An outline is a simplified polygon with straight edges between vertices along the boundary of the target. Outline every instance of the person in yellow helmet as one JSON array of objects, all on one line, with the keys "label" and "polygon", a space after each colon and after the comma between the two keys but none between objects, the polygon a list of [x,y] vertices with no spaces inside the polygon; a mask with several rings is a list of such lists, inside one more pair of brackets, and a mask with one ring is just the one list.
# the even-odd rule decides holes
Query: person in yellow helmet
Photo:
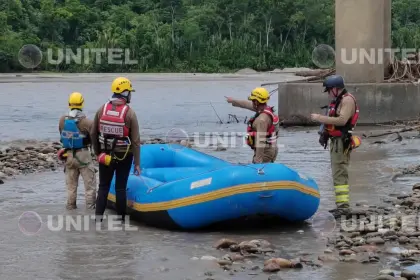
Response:
[{"label": "person in yellow helmet", "polygon": [[141,171],[140,166],[140,137],[138,119],[133,109],[128,105],[131,100],[131,93],[135,91],[130,80],[124,77],[118,77],[112,82],[111,89],[113,94],[109,101],[100,107],[96,113],[91,131],[91,136],[93,140],[93,149],[99,164],[99,186],[95,214],[101,221],[107,205],[107,199],[113,177],[115,170],[116,176],[115,184],[116,200],[116,207],[117,213],[123,222],[125,220],[127,200],[126,197],[126,187],[133,160],[134,158],[134,170],[136,175],[140,175]]},{"label": "person in yellow helmet", "polygon": [[77,92],[72,92],[69,97],[68,104],[70,110],[67,115],[61,117],[59,121],[59,130],[61,137],[60,141],[63,147],[58,153],[59,158],[65,161],[65,168],[67,191],[68,192],[66,209],[71,210],[77,208],[76,204],[77,192],[79,177],[81,175],[84,181],[85,193],[85,202],[88,209],[95,209],[96,193],[96,178],[95,169],[93,165],[91,152],[88,147],[91,145],[90,132],[92,123],[83,112],[84,103],[84,99],[81,93]]},{"label": "person in yellow helmet", "polygon": [[277,141],[279,129],[279,117],[274,112],[274,107],[268,106],[267,102],[269,101],[270,95],[266,88],[258,87],[252,91],[247,100],[236,100],[227,96],[227,102],[232,104],[232,106],[238,107],[250,110],[256,113],[252,118],[250,118],[247,124],[247,135],[246,139],[249,147],[254,150],[253,163],[268,163],[275,162],[278,154],[278,150]]}]

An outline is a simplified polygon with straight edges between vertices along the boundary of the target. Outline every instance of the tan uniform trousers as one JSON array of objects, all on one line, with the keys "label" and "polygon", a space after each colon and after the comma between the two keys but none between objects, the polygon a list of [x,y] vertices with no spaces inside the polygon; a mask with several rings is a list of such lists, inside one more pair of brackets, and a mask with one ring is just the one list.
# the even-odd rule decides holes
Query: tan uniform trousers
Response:
[{"label": "tan uniform trousers", "polygon": [[[278,153],[278,148],[275,144],[274,146],[271,146],[264,148],[264,152],[262,160],[262,163],[274,163],[276,160]],[[252,162],[255,163],[255,151],[254,154]]]},{"label": "tan uniform trousers", "polygon": [[349,206],[349,179],[348,170],[350,159],[350,152],[347,154],[344,153],[343,142],[342,138],[331,138],[330,147],[330,153],[332,173],[334,187],[335,191],[336,203],[337,207],[345,207]]},{"label": "tan uniform trousers", "polygon": [[66,208],[70,210],[77,208],[76,206],[77,192],[79,177],[81,175],[83,179],[85,190],[85,201],[87,209],[94,209],[96,201],[96,178],[95,169],[93,165],[91,153],[88,149],[82,149],[75,152],[75,158],[72,151],[67,151],[66,170],[65,172],[66,176],[66,183],[68,196],[67,200],[67,204]]}]

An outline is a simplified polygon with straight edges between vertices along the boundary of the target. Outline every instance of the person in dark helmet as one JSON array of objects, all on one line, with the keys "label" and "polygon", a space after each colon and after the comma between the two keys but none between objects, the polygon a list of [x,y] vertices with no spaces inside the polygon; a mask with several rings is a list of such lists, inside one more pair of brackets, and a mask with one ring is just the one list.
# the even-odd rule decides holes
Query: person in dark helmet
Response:
[{"label": "person in dark helmet", "polygon": [[336,204],[336,209],[330,211],[337,217],[349,213],[350,208],[349,189],[349,180],[348,169],[350,161],[350,150],[357,148],[360,144],[360,138],[352,135],[354,129],[358,120],[359,112],[355,97],[346,90],[343,77],[339,75],[333,75],[328,77],[324,80],[323,85],[325,87],[324,92],[328,92],[329,97],[331,100],[328,108],[328,112],[325,116],[318,114],[311,114],[311,119],[321,123],[320,140],[320,144],[326,148],[330,139],[330,153],[332,173],[335,192]]}]

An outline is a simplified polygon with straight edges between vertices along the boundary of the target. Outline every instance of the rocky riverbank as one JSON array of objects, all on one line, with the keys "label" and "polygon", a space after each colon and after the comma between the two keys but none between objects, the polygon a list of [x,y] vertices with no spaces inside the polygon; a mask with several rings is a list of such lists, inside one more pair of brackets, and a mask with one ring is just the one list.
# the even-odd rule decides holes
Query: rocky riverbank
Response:
[{"label": "rocky riverbank", "polygon": [[[0,151],[0,184],[4,184],[7,179],[12,179],[18,175],[36,173],[49,170],[53,171],[59,168],[63,168],[63,162],[58,159],[57,154],[58,150],[62,147],[60,142],[36,141],[26,141],[22,142],[10,143]],[[166,143],[163,139],[156,138],[141,142],[144,144],[149,144]],[[185,139],[172,142],[190,146],[191,146],[191,142],[187,143]],[[97,165],[96,158],[92,157],[96,166]]]},{"label": "rocky riverbank", "polygon": [[391,195],[383,200],[383,205],[367,205],[363,203],[357,203],[348,214],[342,216],[336,220],[335,231],[326,235],[328,240],[327,245],[323,253],[319,255],[307,254],[303,253],[291,259],[286,257],[272,244],[264,240],[241,241],[229,239],[220,239],[213,247],[223,251],[219,257],[203,256],[200,260],[212,260],[219,264],[221,269],[230,271],[231,275],[248,270],[249,275],[256,275],[260,273],[269,273],[269,279],[281,279],[282,271],[292,269],[318,268],[340,262],[365,264],[365,265],[381,263],[385,268],[378,272],[377,280],[390,280],[394,279],[405,280],[420,278],[420,227],[418,211],[420,207],[420,184],[415,184],[411,194]]}]

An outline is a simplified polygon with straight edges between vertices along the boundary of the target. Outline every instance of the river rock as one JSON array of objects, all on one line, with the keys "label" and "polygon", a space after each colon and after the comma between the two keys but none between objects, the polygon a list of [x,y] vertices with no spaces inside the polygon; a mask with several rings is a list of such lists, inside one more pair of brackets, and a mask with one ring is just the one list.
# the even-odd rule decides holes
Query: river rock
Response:
[{"label": "river rock", "polygon": [[344,250],[340,250],[339,255],[350,255],[355,253],[354,251],[345,249]]},{"label": "river rock", "polygon": [[376,277],[375,280],[395,280],[396,278],[390,275],[380,275]]},{"label": "river rock", "polygon": [[55,152],[55,149],[52,147],[47,147],[43,148],[39,151],[44,154],[53,153]]},{"label": "river rock", "polygon": [[239,244],[239,246],[240,250],[249,253],[255,253],[259,251],[257,245],[256,245],[253,243],[246,241],[244,241]]},{"label": "river rock", "polygon": [[229,248],[231,252],[239,252],[240,250],[240,249],[239,245],[235,244],[231,245],[230,244]]},{"label": "river rock", "polygon": [[213,261],[217,261],[217,258],[212,256],[203,256],[202,255],[201,260]]},{"label": "river rock", "polygon": [[377,247],[373,245],[364,245],[360,246],[352,247],[352,251],[357,252],[355,253],[360,252],[375,252],[379,251],[378,247]]},{"label": "river rock", "polygon": [[409,280],[414,279],[412,278],[416,278],[416,273],[412,271],[407,270],[403,270],[401,273],[401,277],[403,277]]},{"label": "river rock", "polygon": [[233,254],[229,256],[231,257],[230,258],[233,262],[242,261],[244,260],[244,256],[243,256],[239,254]]},{"label": "river rock", "polygon": [[324,255],[326,254],[318,256],[318,260],[324,262],[338,262],[339,260],[336,256],[332,255]]},{"label": "river rock", "polygon": [[350,238],[352,238],[352,239],[360,236],[361,234],[362,233],[355,231],[357,232],[353,232],[350,234]]},{"label": "river rock", "polygon": [[226,238],[224,238],[220,240],[213,246],[217,249],[225,248],[229,248],[232,245],[237,245],[238,243],[233,240]]},{"label": "river rock", "polygon": [[417,184],[413,185],[412,189],[414,190],[412,191],[416,190],[420,190],[420,183],[415,183]]},{"label": "river rock", "polygon": [[217,263],[222,266],[228,265],[231,265],[232,263],[232,261],[224,259],[219,259],[218,258]]},{"label": "river rock", "polygon": [[398,238],[398,242],[401,244],[405,244],[409,242],[409,238],[405,236],[401,236]]},{"label": "river rock", "polygon": [[265,265],[264,266],[263,271],[266,272],[275,272],[281,270],[281,268],[279,264],[275,262],[270,262]]},{"label": "river rock", "polygon": [[366,240],[366,243],[371,244],[383,244],[386,242],[380,237],[372,237],[374,238],[370,238]]},{"label": "river rock", "polygon": [[393,270],[389,269],[386,269],[379,272],[380,275],[386,275],[395,276],[395,274]]},{"label": "river rock", "polygon": [[282,278],[278,275],[276,274],[272,274],[274,275],[270,275],[268,278],[268,280],[282,280]]},{"label": "river rock", "polygon": [[259,240],[252,240],[248,243],[252,244],[256,245],[255,246],[264,248],[268,248],[272,246],[270,242],[267,241],[262,239],[257,239]]},{"label": "river rock", "polygon": [[405,236],[410,237],[419,237],[420,236],[420,232],[418,231],[414,231],[416,232],[407,233],[407,235]]},{"label": "river rock", "polygon": [[274,263],[278,265],[281,268],[291,268],[293,267],[293,263],[289,260],[281,258],[273,258],[268,260],[267,259],[264,263],[264,266],[266,266],[270,264],[270,263]]},{"label": "river rock", "polygon": [[353,263],[358,262],[358,258],[357,258],[356,254],[351,254],[353,255],[347,255],[343,257],[345,258],[341,259],[345,262]]}]

